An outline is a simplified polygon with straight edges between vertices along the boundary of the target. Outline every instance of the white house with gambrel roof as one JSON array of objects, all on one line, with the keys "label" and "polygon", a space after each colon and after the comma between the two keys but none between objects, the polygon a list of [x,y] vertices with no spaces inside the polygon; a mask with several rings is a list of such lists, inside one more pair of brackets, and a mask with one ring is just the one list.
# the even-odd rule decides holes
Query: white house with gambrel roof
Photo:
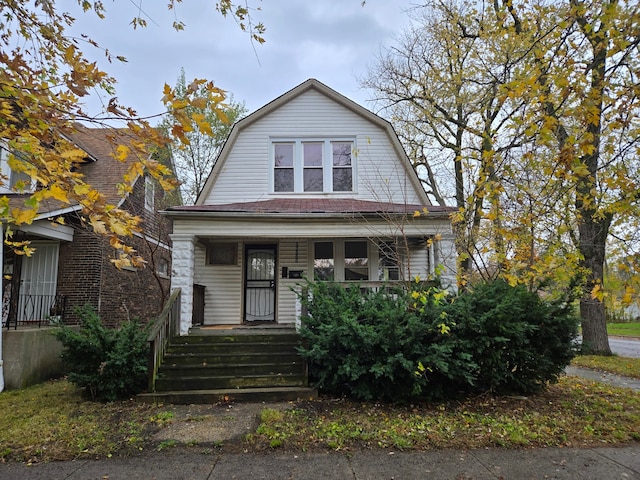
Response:
[{"label": "white house with gambrel roof", "polygon": [[229,326],[234,325],[294,325],[299,314],[295,288],[304,278],[329,279],[341,282],[356,282],[365,287],[379,288],[385,284],[433,276],[437,265],[444,284],[455,285],[455,249],[450,216],[452,209],[431,204],[390,123],[316,80],[310,79],[264,106],[235,125],[195,205],[169,208],[164,214],[173,220],[173,262],[172,287],[182,290],[180,334],[187,334],[193,325]]}]

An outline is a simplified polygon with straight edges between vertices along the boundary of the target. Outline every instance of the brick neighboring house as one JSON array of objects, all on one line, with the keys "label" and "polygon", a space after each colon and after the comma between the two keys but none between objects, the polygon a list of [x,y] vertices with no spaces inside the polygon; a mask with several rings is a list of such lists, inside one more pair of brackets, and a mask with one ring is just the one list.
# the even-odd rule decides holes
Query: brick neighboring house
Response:
[{"label": "brick neighboring house", "polygon": [[[84,218],[80,205],[65,205],[54,202],[41,206],[37,219],[30,225],[14,227],[14,239],[29,239],[37,250],[32,257],[18,256],[4,246],[2,324],[9,327],[47,323],[60,317],[64,323],[73,324],[79,321],[74,309],[87,304],[94,307],[106,324],[116,325],[125,320],[137,318],[147,322],[160,312],[169,290],[171,254],[169,234],[171,226],[170,221],[156,213],[171,204],[161,188],[150,178],[140,177],[133,182],[133,191],[125,196],[118,194],[116,184],[122,181],[129,162],[119,162],[112,156],[113,146],[109,139],[114,133],[113,129],[85,127],[77,124],[77,130],[69,138],[86,153],[85,162],[76,167],[85,177],[85,181],[106,196],[107,202],[143,218],[142,231],[126,241],[148,262],[144,269],[118,269],[110,262],[119,255],[104,236],[94,233]],[[11,194],[12,174],[6,162],[7,151],[2,149],[2,173],[8,176],[0,186],[0,194],[6,194],[12,203],[23,201],[24,195]],[[64,225],[54,225],[50,218],[64,217]],[[127,136],[126,130],[118,130],[119,142]]]}]

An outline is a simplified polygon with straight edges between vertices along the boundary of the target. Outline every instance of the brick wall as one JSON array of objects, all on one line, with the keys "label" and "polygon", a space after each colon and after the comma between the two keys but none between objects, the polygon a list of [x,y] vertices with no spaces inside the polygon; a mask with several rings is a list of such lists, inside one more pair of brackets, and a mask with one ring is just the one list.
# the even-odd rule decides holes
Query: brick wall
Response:
[{"label": "brick wall", "polygon": [[[126,238],[126,243],[132,246],[147,262],[146,267],[141,269],[118,270],[110,261],[117,258],[118,252],[110,246],[107,238],[92,232],[75,217],[68,218],[66,223],[74,227],[75,232],[73,242],[61,244],[58,277],[58,293],[67,296],[65,318],[66,323],[76,324],[79,320],[73,308],[88,304],[95,307],[104,323],[111,325],[117,325],[126,320],[137,318],[145,322],[152,320],[161,312],[164,302],[168,296],[171,280],[166,276],[161,276],[157,270],[161,260],[166,261],[171,272],[171,252],[166,246],[170,244],[169,234],[171,226],[167,219],[146,209],[144,205],[144,179],[140,178],[136,183],[133,191],[121,207],[143,218],[144,234]],[[161,205],[163,193],[157,185],[156,190],[157,205]]]}]

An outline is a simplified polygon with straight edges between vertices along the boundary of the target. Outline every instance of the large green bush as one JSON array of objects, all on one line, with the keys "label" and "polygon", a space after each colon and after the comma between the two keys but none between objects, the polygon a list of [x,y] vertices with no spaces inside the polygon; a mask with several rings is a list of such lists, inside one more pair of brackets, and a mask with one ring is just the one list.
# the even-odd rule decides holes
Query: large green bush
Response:
[{"label": "large green bush", "polygon": [[394,292],[361,290],[358,285],[344,286],[330,282],[307,283],[300,297],[307,313],[303,318],[301,332],[304,343],[300,350],[308,362],[311,379],[324,391],[352,396],[359,399],[404,400],[416,397],[439,399],[484,392],[529,394],[536,391],[550,381],[555,381],[574,355],[574,340],[577,333],[577,320],[567,302],[546,302],[523,287],[512,287],[501,281],[476,286],[472,291],[454,298],[437,288],[415,283],[408,292],[401,290]]},{"label": "large green bush", "polygon": [[489,391],[499,394],[529,394],[538,391],[549,382],[555,382],[576,353],[575,343],[579,320],[575,314],[571,302],[565,299],[543,300],[537,293],[528,291],[524,285],[512,286],[501,280],[475,286],[471,292],[457,297],[447,310],[455,325],[451,333],[460,339],[460,346],[471,355],[478,368],[474,373],[476,391]]},{"label": "large green bush", "polygon": [[[416,299],[400,291],[394,292],[361,290],[356,284],[346,287],[330,282],[307,283],[300,298],[308,313],[304,318],[300,332],[304,345],[300,350],[303,357],[307,359],[312,381],[323,390],[362,399],[404,400],[416,396],[440,397],[448,386],[459,383],[466,384],[472,380],[468,373],[472,366],[468,355],[456,348],[456,341],[444,332],[448,328],[443,318],[443,307],[436,297],[437,290],[431,289]],[[422,374],[417,375],[418,365],[426,366]]]},{"label": "large green bush", "polygon": [[84,389],[85,394],[93,400],[108,401],[125,398],[143,391],[147,384],[148,356],[147,330],[140,325],[138,321],[129,321],[124,323],[117,329],[104,326],[93,308],[88,305],[77,310],[81,324],[78,330],[63,325],[53,333],[61,342],[63,346],[62,357],[67,367],[69,380],[76,385]]}]

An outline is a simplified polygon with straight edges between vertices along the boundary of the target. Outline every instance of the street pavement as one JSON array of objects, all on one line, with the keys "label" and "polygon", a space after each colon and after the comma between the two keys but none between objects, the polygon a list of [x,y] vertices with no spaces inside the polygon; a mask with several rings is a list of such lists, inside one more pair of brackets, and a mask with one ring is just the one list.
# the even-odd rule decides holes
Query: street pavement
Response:
[{"label": "street pavement", "polygon": [[577,449],[573,448],[555,448],[516,450],[488,449],[463,451],[459,450],[439,450],[420,452],[394,452],[383,450],[369,450],[350,453],[326,453],[214,454],[196,453],[191,450],[175,449],[132,457],[45,463],[29,466],[17,463],[0,465],[0,480],[198,480],[231,479],[282,480],[350,479],[354,480],[447,479],[456,480],[563,479],[623,480],[640,479],[640,442],[626,447]]},{"label": "street pavement", "polygon": [[631,338],[613,337],[609,337],[609,342],[612,352],[618,355],[623,357],[640,358],[640,339]]}]

